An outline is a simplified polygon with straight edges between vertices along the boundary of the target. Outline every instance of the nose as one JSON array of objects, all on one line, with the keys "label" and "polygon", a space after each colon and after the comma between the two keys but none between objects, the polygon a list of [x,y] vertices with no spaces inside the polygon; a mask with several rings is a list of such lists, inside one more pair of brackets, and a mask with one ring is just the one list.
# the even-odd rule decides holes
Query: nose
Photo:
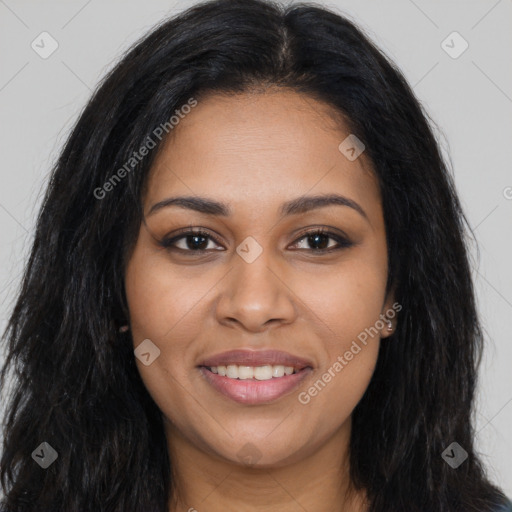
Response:
[{"label": "nose", "polygon": [[265,249],[257,259],[249,263],[235,253],[233,263],[234,267],[223,282],[216,310],[218,321],[226,325],[242,327],[247,331],[256,332],[261,332],[268,329],[271,324],[276,326],[293,322],[297,314],[295,304],[293,292],[287,280],[286,274],[270,256],[271,251]]}]

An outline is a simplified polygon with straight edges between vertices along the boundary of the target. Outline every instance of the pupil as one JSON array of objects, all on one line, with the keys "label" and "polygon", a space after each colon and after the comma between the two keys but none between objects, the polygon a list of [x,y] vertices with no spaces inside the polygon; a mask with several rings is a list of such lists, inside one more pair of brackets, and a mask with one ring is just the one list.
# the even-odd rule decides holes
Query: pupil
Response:
[{"label": "pupil", "polygon": [[[187,247],[190,249],[195,250],[200,249],[204,249],[207,247],[208,243],[206,237],[199,235],[192,235],[188,237],[187,238]],[[202,239],[204,243],[199,243],[199,247],[198,245],[194,245],[197,240],[199,240]],[[193,242],[189,242],[192,238]]]},{"label": "pupil", "polygon": [[[207,238],[203,236],[199,235],[192,235],[187,238],[187,247],[192,250],[203,249],[207,247],[208,243]],[[322,249],[327,248],[328,244],[328,236],[321,234],[308,235],[308,242],[313,246],[318,249]],[[202,240],[202,243],[197,241]]]},{"label": "pupil", "polygon": [[315,234],[309,236],[309,241],[312,245],[316,245],[319,243],[318,240],[319,238],[324,240],[325,244],[320,242],[320,247],[316,247],[316,248],[323,249],[327,247],[328,245],[328,241],[327,243],[328,238],[326,235],[322,234]]}]

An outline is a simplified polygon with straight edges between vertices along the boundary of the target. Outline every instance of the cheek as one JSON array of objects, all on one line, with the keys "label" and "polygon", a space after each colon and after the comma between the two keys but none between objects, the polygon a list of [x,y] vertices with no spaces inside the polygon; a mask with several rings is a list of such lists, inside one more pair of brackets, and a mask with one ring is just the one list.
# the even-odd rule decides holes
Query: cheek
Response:
[{"label": "cheek", "polygon": [[135,249],[126,271],[125,282],[126,292],[134,340],[154,337],[162,342],[170,337],[175,338],[177,332],[184,329],[190,334],[194,333],[198,326],[196,315],[201,303],[208,291],[214,287],[217,279],[203,272],[197,266],[197,277],[194,277],[195,270],[185,273],[177,267],[172,265],[161,253],[145,249],[139,244]]},{"label": "cheek", "polygon": [[335,347],[338,351],[342,349],[366,329],[375,325],[382,311],[387,277],[385,263],[377,258],[365,258],[358,255],[344,261],[335,267],[326,267],[318,269],[312,274],[305,271],[297,271],[293,284],[293,290],[312,314],[309,320],[316,319],[320,327],[326,331],[321,339],[332,339],[328,347]]},{"label": "cheek", "polygon": [[[336,354],[332,353],[333,358],[328,366],[319,371],[317,377],[308,388],[301,392],[298,398],[302,410],[301,415],[308,418],[308,422],[314,424],[310,427],[321,437],[327,437],[348,421],[357,405],[362,398],[371,380],[374,370],[378,355],[379,341],[375,340],[365,346],[359,343],[359,347],[346,350],[339,349]],[[347,352],[351,354],[351,359],[347,360]]]},{"label": "cheek", "polygon": [[190,405],[190,380],[198,377],[193,374],[192,363],[197,357],[193,340],[200,338],[205,326],[205,316],[204,307],[208,304],[210,297],[207,292],[214,292],[215,285],[219,280],[219,276],[206,274],[199,266],[186,271],[170,264],[161,252],[146,248],[142,243],[138,243],[127,266],[125,277],[125,285],[134,349],[145,339],[151,340],[161,352],[148,367],[136,358],[137,368],[147,390],[166,416],[175,420],[185,414]]},{"label": "cheek", "polygon": [[[322,322],[319,322],[323,346],[318,348],[317,353],[322,355],[315,380],[298,396],[299,401],[312,418],[316,418],[318,432],[327,434],[347,420],[364,394],[371,380],[378,357],[380,342],[380,332],[376,327],[379,317],[382,300],[378,279],[375,283],[366,273],[366,279],[363,284],[353,276],[342,276],[330,281],[330,294],[319,295],[317,299],[322,302],[315,305]],[[316,298],[310,294],[311,300]]]},{"label": "cheek", "polygon": [[323,342],[317,353],[321,355],[320,366],[317,378],[299,399],[300,403],[311,410],[326,411],[325,415],[321,414],[324,424],[322,428],[333,427],[346,419],[362,397],[372,377],[378,356],[382,324],[379,320],[384,299],[386,274],[385,269],[385,262],[375,259],[360,257],[344,261],[337,271],[330,270],[305,279],[301,278],[294,289],[304,301],[306,308],[314,313],[306,321],[310,329],[315,323],[318,329],[317,335]]}]

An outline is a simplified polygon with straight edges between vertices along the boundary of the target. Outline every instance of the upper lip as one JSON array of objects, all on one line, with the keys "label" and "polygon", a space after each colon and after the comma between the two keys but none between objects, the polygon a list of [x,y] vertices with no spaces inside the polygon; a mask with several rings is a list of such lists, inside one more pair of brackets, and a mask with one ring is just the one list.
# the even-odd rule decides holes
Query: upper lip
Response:
[{"label": "upper lip", "polygon": [[273,350],[262,350],[258,351],[243,349],[236,349],[214,355],[204,360],[199,366],[211,367],[232,365],[251,366],[280,365],[293,367],[298,370],[313,366],[311,361],[283,351]]}]

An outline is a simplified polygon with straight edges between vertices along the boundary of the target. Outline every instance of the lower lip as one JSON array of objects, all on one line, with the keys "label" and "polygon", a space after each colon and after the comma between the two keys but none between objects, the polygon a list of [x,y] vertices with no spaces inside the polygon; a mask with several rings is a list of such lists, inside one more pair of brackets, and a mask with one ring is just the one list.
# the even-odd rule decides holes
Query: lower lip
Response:
[{"label": "lower lip", "polygon": [[212,387],[222,394],[238,403],[250,405],[261,404],[271,402],[280,398],[289,393],[300,385],[301,382],[308,376],[312,368],[305,368],[296,373],[277,378],[261,381],[253,379],[233,379],[213,373],[205,367],[199,367],[200,371]]}]

